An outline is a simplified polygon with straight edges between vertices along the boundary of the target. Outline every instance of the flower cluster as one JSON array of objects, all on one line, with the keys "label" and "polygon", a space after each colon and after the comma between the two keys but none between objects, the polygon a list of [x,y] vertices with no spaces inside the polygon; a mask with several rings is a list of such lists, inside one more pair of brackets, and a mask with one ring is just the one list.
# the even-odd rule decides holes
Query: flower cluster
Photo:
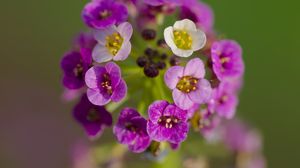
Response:
[{"label": "flower cluster", "polygon": [[[61,67],[63,71],[62,83],[65,89],[64,98],[69,101],[81,97],[78,104],[74,108],[73,113],[75,118],[82,126],[90,138],[95,139],[101,135],[105,128],[113,125],[113,133],[119,143],[128,146],[129,150],[136,153],[151,152],[156,155],[158,150],[162,150],[163,143],[170,144],[171,149],[176,149],[187,139],[190,129],[200,133],[209,141],[209,136],[222,121],[234,117],[238,103],[238,95],[242,86],[244,69],[242,50],[239,44],[232,40],[220,38],[214,30],[214,18],[212,10],[208,5],[196,0],[93,0],[84,7],[82,14],[82,18],[89,30],[85,33],[81,33],[75,41],[71,50],[65,54],[61,61]],[[171,15],[178,19],[170,26],[164,22]],[[119,113],[115,123],[113,124],[112,112]]]}]

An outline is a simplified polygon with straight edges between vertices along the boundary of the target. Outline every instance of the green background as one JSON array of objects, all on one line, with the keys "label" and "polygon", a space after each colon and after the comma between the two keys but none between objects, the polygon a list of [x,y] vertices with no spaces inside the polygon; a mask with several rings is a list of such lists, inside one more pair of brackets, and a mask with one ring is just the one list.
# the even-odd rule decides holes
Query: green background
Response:
[{"label": "green background", "polygon": [[[61,103],[60,96],[62,89],[59,82],[61,74],[59,67],[59,62],[62,55],[70,46],[70,41],[77,32],[85,28],[80,18],[80,12],[86,1],[62,0],[20,0],[18,1],[1,1],[0,10],[0,52],[1,56],[0,101],[1,106],[0,133],[0,167],[16,168],[21,167],[31,168],[36,167],[67,167],[70,163],[69,150],[74,139],[83,136],[81,129],[73,122],[69,111],[70,105]],[[300,58],[299,54],[300,44],[300,2],[289,0],[284,1],[258,0],[206,0],[215,11],[216,29],[227,37],[239,41],[244,50],[244,58],[246,65],[245,85],[241,97],[238,115],[253,124],[260,129],[264,137],[264,149],[269,168],[297,167],[299,160],[300,124],[299,120],[300,116],[299,104],[300,84]]]}]

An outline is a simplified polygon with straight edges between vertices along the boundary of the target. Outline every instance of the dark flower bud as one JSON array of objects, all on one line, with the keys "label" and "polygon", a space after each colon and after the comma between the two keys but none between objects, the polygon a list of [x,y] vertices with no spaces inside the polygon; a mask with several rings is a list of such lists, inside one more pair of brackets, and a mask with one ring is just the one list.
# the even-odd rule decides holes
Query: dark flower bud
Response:
[{"label": "dark flower bud", "polygon": [[157,42],[157,46],[164,48],[168,47],[167,46],[167,45],[164,39],[159,39]]},{"label": "dark flower bud", "polygon": [[160,55],[162,56],[160,56],[162,60],[163,60],[167,59],[168,55],[164,53],[162,54]]},{"label": "dark flower bud", "polygon": [[158,55],[158,51],[156,50],[150,49],[152,48],[147,48],[144,52],[144,54],[150,58],[152,58]]},{"label": "dark flower bud", "polygon": [[174,56],[172,56],[169,61],[171,66],[174,66],[179,65],[180,61],[178,57]]},{"label": "dark flower bud", "polygon": [[143,67],[147,65],[146,64],[150,61],[149,60],[147,57],[143,56],[142,56],[138,58],[136,62],[139,67]]},{"label": "dark flower bud", "polygon": [[151,40],[155,39],[156,35],[156,31],[152,29],[146,29],[142,31],[142,37],[146,40]]},{"label": "dark flower bud", "polygon": [[157,75],[158,77],[159,71],[154,64],[152,64],[150,65],[145,67],[144,70],[144,74],[149,77],[152,78],[156,77]]},{"label": "dark flower bud", "polygon": [[165,68],[166,66],[165,62],[161,61],[160,60],[157,64],[156,62],[156,67],[161,70]]}]

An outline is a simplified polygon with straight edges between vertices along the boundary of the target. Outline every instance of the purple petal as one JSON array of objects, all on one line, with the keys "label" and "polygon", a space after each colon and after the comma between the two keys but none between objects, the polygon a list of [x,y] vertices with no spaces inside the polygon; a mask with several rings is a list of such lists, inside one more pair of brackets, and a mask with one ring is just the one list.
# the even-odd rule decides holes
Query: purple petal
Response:
[{"label": "purple petal", "polygon": [[199,79],[200,78],[204,78],[205,74],[205,70],[204,65],[201,59],[199,58],[193,58],[195,59],[191,59],[187,64],[184,69],[184,76],[191,76]]},{"label": "purple petal", "polygon": [[95,67],[91,67],[86,73],[85,75],[85,79],[86,85],[90,88],[94,88],[92,89],[98,88],[99,82],[98,84],[99,80],[99,76],[100,78],[105,72],[106,74],[106,69],[103,67],[97,66],[93,66]]},{"label": "purple petal", "polygon": [[157,124],[151,123],[153,122],[149,120],[147,123],[147,130],[148,134],[150,137],[152,139],[159,142],[165,141],[169,139],[172,133],[170,130],[172,130],[167,128],[166,128]]},{"label": "purple petal", "polygon": [[105,68],[107,72],[109,75],[111,81],[112,87],[113,88],[117,87],[117,84],[118,86],[121,79],[121,72],[120,67],[116,64],[112,62],[108,62],[105,66]]},{"label": "purple petal", "polygon": [[87,134],[90,138],[95,139],[100,136],[102,135],[104,128],[103,130],[101,124],[97,123],[94,123],[90,124],[84,125],[84,128]]},{"label": "purple petal", "polygon": [[116,136],[119,143],[124,144],[129,144],[136,138],[137,134],[131,131],[126,129],[125,127],[124,129],[124,125],[117,124],[117,126],[116,124],[113,130],[114,135]]},{"label": "purple petal", "polygon": [[196,90],[189,93],[188,95],[191,100],[195,103],[202,104],[202,103],[206,103],[210,100],[212,92],[212,89],[210,83],[205,79],[200,79],[198,82]]},{"label": "purple petal", "polygon": [[172,143],[178,144],[185,140],[187,137],[188,129],[189,131],[188,123],[184,122],[177,124],[174,128],[170,128],[172,129],[172,133],[168,141]]},{"label": "purple petal", "polygon": [[162,116],[165,109],[169,104],[167,101],[163,100],[159,100],[154,102],[148,107],[148,112],[149,118],[152,122],[156,123],[161,116]]},{"label": "purple petal", "polygon": [[189,109],[194,105],[193,101],[191,101],[188,95],[189,94],[186,94],[177,89],[174,89],[172,93],[173,97],[173,99],[176,105],[180,108],[184,110],[188,110]]},{"label": "purple petal", "polygon": [[187,119],[187,111],[185,110],[183,110],[174,105],[169,105],[165,108],[164,113],[163,115],[166,116],[174,116],[176,117],[181,121],[185,122]]},{"label": "purple petal", "polygon": [[165,72],[164,79],[166,84],[170,89],[174,89],[176,86],[178,82],[183,75],[184,68],[180,66],[172,66],[174,67],[169,68],[166,73]]},{"label": "purple petal", "polygon": [[109,96],[102,94],[99,90],[89,89],[91,88],[87,89],[87,95],[89,100],[92,104],[101,106],[105,105],[111,101],[109,100],[111,100]]},{"label": "purple petal", "polygon": [[128,146],[130,151],[134,152],[135,153],[139,153],[143,152],[147,149],[151,142],[150,137],[148,136],[137,136],[135,140]]},{"label": "purple petal", "polygon": [[122,78],[121,80],[117,86],[114,90],[114,91],[111,97],[112,101],[117,102],[121,101],[126,95],[127,93],[127,86],[124,80]]}]

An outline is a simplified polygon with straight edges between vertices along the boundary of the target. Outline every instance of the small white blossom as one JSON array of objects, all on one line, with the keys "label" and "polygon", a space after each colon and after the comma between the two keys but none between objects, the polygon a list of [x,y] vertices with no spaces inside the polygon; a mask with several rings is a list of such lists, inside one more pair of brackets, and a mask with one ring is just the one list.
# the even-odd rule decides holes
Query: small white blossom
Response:
[{"label": "small white blossom", "polygon": [[197,29],[195,23],[192,21],[188,19],[183,19],[185,20],[176,21],[174,25],[174,26],[167,27],[164,31],[164,37],[167,44],[171,49],[174,54],[181,57],[188,57],[192,55],[194,51],[195,51],[199,50],[205,46],[206,42],[206,36],[204,32],[199,29]]}]

